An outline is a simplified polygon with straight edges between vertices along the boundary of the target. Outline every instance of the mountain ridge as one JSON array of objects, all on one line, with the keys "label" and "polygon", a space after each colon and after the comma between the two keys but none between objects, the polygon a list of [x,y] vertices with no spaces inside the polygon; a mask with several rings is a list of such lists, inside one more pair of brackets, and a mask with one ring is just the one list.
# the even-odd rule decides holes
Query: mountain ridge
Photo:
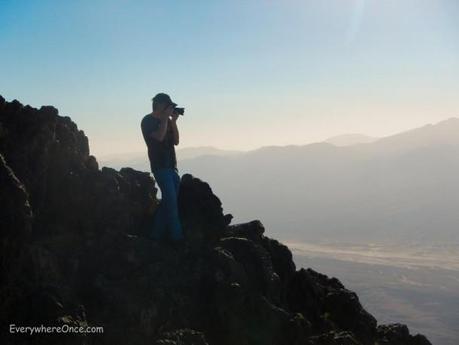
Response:
[{"label": "mountain ridge", "polygon": [[379,138],[369,136],[359,133],[347,133],[349,134],[344,134],[331,137],[325,140],[324,142],[327,142],[333,144],[337,146],[348,146],[363,143],[367,143],[375,141],[379,139]]}]

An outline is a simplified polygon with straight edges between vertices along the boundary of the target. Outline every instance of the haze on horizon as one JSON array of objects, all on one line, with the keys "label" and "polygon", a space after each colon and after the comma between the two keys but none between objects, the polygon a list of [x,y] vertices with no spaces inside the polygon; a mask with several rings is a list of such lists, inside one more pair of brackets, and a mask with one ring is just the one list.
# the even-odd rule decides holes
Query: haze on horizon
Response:
[{"label": "haze on horizon", "polygon": [[459,72],[459,3],[453,0],[423,1],[330,0],[326,1],[242,1],[160,2],[138,1],[131,3],[109,0],[69,2],[48,1],[32,2],[2,1],[0,5],[0,93],[9,100],[16,99],[36,107],[46,104],[57,106],[61,115],[69,115],[88,136],[92,154],[99,155],[146,150],[140,132],[140,118],[151,110],[150,98],[158,91],[168,92],[177,103],[186,107],[186,114],[180,121],[181,147],[208,146],[236,150],[249,150],[268,145],[307,144],[345,133],[360,133],[375,137],[381,137],[458,116]]}]

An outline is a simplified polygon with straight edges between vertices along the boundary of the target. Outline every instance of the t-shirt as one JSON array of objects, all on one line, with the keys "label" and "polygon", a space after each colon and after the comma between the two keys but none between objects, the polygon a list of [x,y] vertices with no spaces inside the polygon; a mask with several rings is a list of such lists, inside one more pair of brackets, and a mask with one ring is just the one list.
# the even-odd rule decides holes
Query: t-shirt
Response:
[{"label": "t-shirt", "polygon": [[151,136],[152,132],[159,128],[161,120],[148,113],[143,118],[141,122],[141,128],[143,137],[148,149],[148,155],[150,162],[151,171],[154,172],[155,169],[164,168],[172,168],[177,169],[177,164],[174,143],[171,121],[169,118],[169,120],[165,137],[162,142],[156,139]]}]

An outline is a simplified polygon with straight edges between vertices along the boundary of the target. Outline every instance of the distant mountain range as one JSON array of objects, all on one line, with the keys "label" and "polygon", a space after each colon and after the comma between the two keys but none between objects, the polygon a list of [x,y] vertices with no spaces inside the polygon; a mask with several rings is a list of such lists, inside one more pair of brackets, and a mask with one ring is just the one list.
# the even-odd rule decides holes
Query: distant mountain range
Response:
[{"label": "distant mountain range", "polygon": [[226,211],[232,213],[237,221],[256,218],[263,219],[268,231],[280,231],[274,235],[286,240],[311,241],[403,241],[408,242],[459,241],[458,229],[459,225],[459,118],[450,119],[365,143],[345,146],[336,146],[325,142],[299,146],[277,146],[265,147],[235,156],[203,156],[182,160],[179,167],[181,173],[189,172],[202,177],[210,183],[221,198]]},{"label": "distant mountain range", "polygon": [[372,137],[362,134],[343,134],[345,135],[340,135],[332,137],[329,138],[324,141],[331,144],[332,144],[336,146],[346,146],[358,144],[363,143],[369,143],[377,140],[379,138]]}]

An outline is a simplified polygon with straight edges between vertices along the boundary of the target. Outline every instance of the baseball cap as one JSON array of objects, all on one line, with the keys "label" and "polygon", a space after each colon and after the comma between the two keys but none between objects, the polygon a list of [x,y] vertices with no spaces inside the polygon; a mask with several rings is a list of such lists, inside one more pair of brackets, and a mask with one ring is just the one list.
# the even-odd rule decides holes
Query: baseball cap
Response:
[{"label": "baseball cap", "polygon": [[153,103],[164,103],[170,105],[171,103],[174,107],[178,105],[177,104],[173,102],[168,94],[164,93],[159,93],[153,97],[152,100]]}]

